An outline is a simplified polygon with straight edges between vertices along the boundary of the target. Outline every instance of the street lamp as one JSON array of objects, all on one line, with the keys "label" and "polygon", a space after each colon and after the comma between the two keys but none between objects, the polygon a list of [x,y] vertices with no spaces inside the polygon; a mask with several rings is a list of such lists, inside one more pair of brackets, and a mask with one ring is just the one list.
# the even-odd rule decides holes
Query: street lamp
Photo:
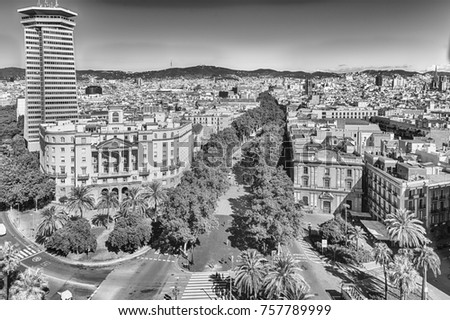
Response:
[{"label": "street lamp", "polygon": [[345,236],[346,240],[345,244],[347,247],[348,241],[348,236],[347,217],[347,213],[350,206],[348,204],[344,204],[343,207],[344,207],[345,217]]},{"label": "street lamp", "polygon": [[234,257],[235,256],[231,255],[231,268],[229,276],[230,280],[230,288],[229,299],[232,300],[232,275],[234,264]]}]

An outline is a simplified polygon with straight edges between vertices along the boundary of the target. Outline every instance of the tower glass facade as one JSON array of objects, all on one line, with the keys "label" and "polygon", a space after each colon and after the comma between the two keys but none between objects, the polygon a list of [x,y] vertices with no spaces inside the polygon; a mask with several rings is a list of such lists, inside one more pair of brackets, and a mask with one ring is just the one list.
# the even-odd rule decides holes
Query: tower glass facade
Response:
[{"label": "tower glass facade", "polygon": [[30,151],[39,151],[39,125],[43,123],[54,123],[60,120],[76,120],[78,116],[78,110],[76,76],[74,52],[74,28],[76,24],[73,19],[77,14],[69,10],[55,6],[37,6],[17,10],[22,16],[21,22],[24,28],[25,38],[26,73],[26,106],[24,135]]}]

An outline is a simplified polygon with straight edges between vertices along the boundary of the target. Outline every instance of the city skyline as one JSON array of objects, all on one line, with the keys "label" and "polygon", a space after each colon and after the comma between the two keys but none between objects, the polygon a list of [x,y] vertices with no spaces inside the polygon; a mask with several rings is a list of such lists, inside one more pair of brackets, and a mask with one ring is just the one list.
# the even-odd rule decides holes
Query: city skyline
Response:
[{"label": "city skyline", "polygon": [[[330,70],[339,72],[370,68],[379,69],[398,68],[421,71],[429,70],[435,65],[444,70],[448,68],[448,25],[446,13],[450,8],[450,4],[440,0],[426,1],[421,0],[388,2],[384,0],[376,2],[347,0],[343,1],[271,1],[257,0],[247,1],[243,4],[236,1],[222,3],[200,0],[190,1],[189,5],[177,0],[163,1],[128,1],[104,0],[93,3],[86,0],[59,1],[59,5],[79,13],[78,21],[79,27],[75,33],[76,55],[76,67],[80,70],[86,69],[140,71],[165,69],[171,67],[185,67],[197,65],[213,65],[227,68],[249,70],[261,68],[269,68],[277,70],[301,70],[305,71]],[[21,0],[0,4],[0,12],[5,13],[0,20],[0,40],[3,44],[0,54],[0,67],[24,67],[23,44],[21,26],[14,14],[19,8],[36,5],[35,1]]]}]

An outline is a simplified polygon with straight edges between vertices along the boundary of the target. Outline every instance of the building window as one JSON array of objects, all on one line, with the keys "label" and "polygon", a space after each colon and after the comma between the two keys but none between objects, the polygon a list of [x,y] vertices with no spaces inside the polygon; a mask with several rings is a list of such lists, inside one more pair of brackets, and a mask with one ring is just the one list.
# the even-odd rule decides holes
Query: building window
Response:
[{"label": "building window", "polygon": [[61,163],[65,163],[65,157],[63,156],[61,156]]},{"label": "building window", "polygon": [[352,177],[352,170],[351,169],[347,169],[347,177]]},{"label": "building window", "polygon": [[324,179],[324,188],[330,188],[330,179]]},{"label": "building window", "polygon": [[145,140],[147,140],[147,135],[143,135],[142,139]]},{"label": "building window", "polygon": [[309,179],[306,177],[304,177],[303,180],[303,186],[309,186]]},{"label": "building window", "polygon": [[118,123],[119,121],[119,113],[117,112],[113,112],[112,117],[112,122],[114,123]]},{"label": "building window", "polygon": [[81,138],[81,142],[82,144],[86,144],[86,138]]},{"label": "building window", "polygon": [[309,197],[307,196],[303,196],[302,200],[303,204],[303,205],[308,206],[309,204]]},{"label": "building window", "polygon": [[330,175],[330,169],[329,168],[325,168],[325,175],[328,176]]},{"label": "building window", "polygon": [[86,162],[86,157],[82,157],[82,162]]},{"label": "building window", "polygon": [[347,181],[346,184],[346,188],[349,190],[353,189],[352,188],[352,181]]},{"label": "building window", "polygon": [[54,137],[52,137],[52,142],[55,143],[56,142],[56,138]]},{"label": "building window", "polygon": [[308,174],[308,167],[304,167],[303,169],[303,173],[306,174]]},{"label": "building window", "polygon": [[60,138],[61,143],[65,143],[65,138],[63,137]]}]

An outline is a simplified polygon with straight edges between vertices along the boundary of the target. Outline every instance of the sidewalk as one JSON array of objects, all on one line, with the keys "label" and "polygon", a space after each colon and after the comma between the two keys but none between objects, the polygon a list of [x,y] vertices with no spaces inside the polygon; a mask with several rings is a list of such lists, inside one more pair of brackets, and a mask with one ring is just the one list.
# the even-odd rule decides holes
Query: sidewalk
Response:
[{"label": "sidewalk", "polygon": [[[384,276],[382,267],[374,262],[370,262],[370,263],[363,264],[363,270],[361,267],[361,270],[366,272],[380,280],[380,281],[384,283]],[[445,293],[434,286],[432,285],[428,282],[428,294],[429,300],[450,300],[450,296]],[[420,282],[419,280],[420,287],[420,291],[421,289],[422,281],[422,277],[420,277]],[[389,286],[390,290],[391,291],[392,291],[393,287]]]}]

